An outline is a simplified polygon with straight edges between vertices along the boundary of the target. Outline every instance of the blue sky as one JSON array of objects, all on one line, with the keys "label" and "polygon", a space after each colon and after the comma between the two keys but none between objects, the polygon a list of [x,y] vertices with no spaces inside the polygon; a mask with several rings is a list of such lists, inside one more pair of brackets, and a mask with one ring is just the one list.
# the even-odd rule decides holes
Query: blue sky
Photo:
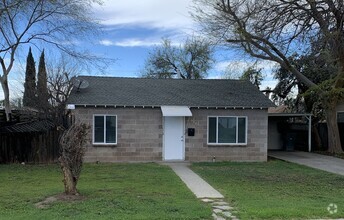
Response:
[{"label": "blue sky", "polygon": [[[113,0],[104,0],[103,5],[94,7],[94,16],[99,19],[104,28],[103,34],[92,42],[81,42],[78,46],[85,46],[94,53],[114,60],[105,71],[105,74],[110,76],[133,77],[139,76],[145,60],[149,52],[155,46],[160,44],[162,38],[168,38],[172,40],[173,44],[180,45],[187,37],[197,33],[197,25],[190,16],[189,11],[192,10],[192,0],[147,0],[141,1],[127,0],[123,1]],[[208,74],[208,78],[224,78],[223,74],[228,65],[234,75],[240,74],[242,70],[250,64],[246,59],[232,51],[218,50],[215,55],[216,62],[211,70]],[[24,77],[25,59],[28,52],[24,50],[17,60],[16,65],[10,78],[11,98],[21,96],[23,90],[22,86]],[[274,85],[274,81],[271,76],[272,63],[266,62],[260,62],[257,67],[265,67],[264,73],[267,79],[263,82],[262,88]],[[38,66],[39,51],[33,49],[34,57]],[[87,74],[92,75],[100,74],[95,70]],[[0,100],[4,96],[0,91]]]},{"label": "blue sky", "polygon": [[[190,15],[193,5],[192,0],[150,0],[140,1],[128,0],[124,1],[108,0],[100,7],[96,7],[95,10],[96,17],[100,18],[105,28],[105,34],[100,40],[97,52],[105,52],[105,55],[118,60],[109,67],[108,71],[109,75],[134,77],[139,76],[140,72],[144,65],[144,62],[149,52],[155,46],[160,44],[162,38],[170,38],[175,45],[179,45],[184,41],[186,37],[200,33],[197,30],[197,25]],[[224,77],[223,73],[228,65],[235,65],[239,68],[235,71],[241,72],[247,65],[247,60],[241,56],[237,55],[233,52],[226,50],[217,50],[215,54],[216,62],[208,74],[208,78],[220,78]],[[263,82],[267,85],[271,83],[272,78],[267,71],[271,70],[272,63],[262,62],[257,65],[266,68],[267,81]],[[249,65],[253,62],[248,62]]]},{"label": "blue sky", "polygon": [[110,75],[135,77],[139,75],[140,70],[143,68],[145,59],[152,48],[160,43],[162,38],[167,38],[171,39],[173,43],[177,45],[181,43],[188,35],[192,35],[196,29],[196,25],[190,17],[189,12],[192,2],[191,0],[175,0],[163,1],[155,0],[135,1],[131,0],[121,1],[109,0],[104,2],[103,6],[95,8],[95,13],[105,27],[105,34],[101,38],[99,42],[98,52],[105,52],[107,56],[116,59],[115,64],[111,65],[108,71]]}]

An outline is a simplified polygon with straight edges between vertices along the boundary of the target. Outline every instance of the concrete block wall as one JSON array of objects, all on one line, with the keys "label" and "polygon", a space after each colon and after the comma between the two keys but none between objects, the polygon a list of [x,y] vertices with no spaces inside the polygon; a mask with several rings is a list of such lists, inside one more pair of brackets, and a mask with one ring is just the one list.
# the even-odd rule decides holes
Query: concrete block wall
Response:
[{"label": "concrete block wall", "polygon": [[[80,120],[90,125],[91,129],[89,136],[90,144],[88,144],[85,157],[85,162],[94,162],[98,161],[105,162],[118,162],[122,161],[126,162],[143,161],[162,161],[162,135],[163,131],[162,126],[162,114],[160,108],[151,109],[133,108],[81,108],[79,107],[74,110],[75,120]],[[106,114],[117,115],[117,145],[93,145],[92,140],[93,114]]]},{"label": "concrete block wall", "polygon": [[[195,128],[195,136],[191,137],[186,136],[185,147],[185,159],[188,161],[211,161],[215,155],[216,161],[267,161],[267,143],[268,119],[267,110],[221,110],[191,109],[193,116],[185,118],[186,124],[185,128]],[[247,116],[247,145],[216,145],[207,145],[207,124],[208,116]]]},{"label": "concrete block wall", "polygon": [[[268,121],[267,110],[239,110],[191,109],[193,116],[185,118],[185,161],[211,161],[215,155],[217,161],[267,161],[267,141]],[[75,120],[80,120],[90,125],[91,130],[93,126],[93,114],[104,114],[117,115],[117,145],[92,145],[92,130],[90,131],[89,136],[90,144],[88,144],[84,162],[94,162],[98,161],[105,162],[111,162],[158,161],[162,161],[163,141],[163,117],[160,108],[99,108],[89,108],[78,107],[74,110]],[[208,116],[247,116],[247,121],[248,129],[247,145],[237,146],[219,146],[207,145],[207,122]],[[187,128],[195,128],[195,136],[191,137],[187,137]]]}]

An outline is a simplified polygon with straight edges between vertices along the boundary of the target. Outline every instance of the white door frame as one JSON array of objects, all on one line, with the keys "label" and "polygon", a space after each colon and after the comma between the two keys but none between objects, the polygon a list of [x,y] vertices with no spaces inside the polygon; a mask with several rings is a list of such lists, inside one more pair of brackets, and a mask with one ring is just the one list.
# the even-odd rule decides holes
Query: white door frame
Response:
[{"label": "white door frame", "polygon": [[161,158],[165,161],[183,161],[185,160],[185,117],[183,116],[177,116],[175,117],[182,118],[182,137],[175,137],[179,139],[182,138],[182,141],[180,141],[182,146],[182,158],[180,159],[168,159],[166,160],[165,149],[166,151],[166,143],[165,139],[167,134],[166,135],[165,128],[165,121],[166,117],[163,117],[163,150],[162,154],[163,158]]}]

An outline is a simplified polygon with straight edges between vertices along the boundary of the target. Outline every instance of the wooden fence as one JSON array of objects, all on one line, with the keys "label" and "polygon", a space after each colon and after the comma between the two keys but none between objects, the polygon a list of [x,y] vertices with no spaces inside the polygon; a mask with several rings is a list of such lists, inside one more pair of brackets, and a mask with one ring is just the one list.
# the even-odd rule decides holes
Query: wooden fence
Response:
[{"label": "wooden fence", "polygon": [[59,155],[59,138],[64,130],[58,129],[55,124],[44,116],[43,118],[38,111],[33,109],[28,109],[12,110],[12,114],[10,116],[10,121],[6,121],[5,111],[0,108],[0,163],[46,163],[57,162]]},{"label": "wooden fence", "polygon": [[49,163],[56,162],[59,156],[59,146],[58,141],[62,131],[58,131],[57,129],[53,129],[45,132],[35,132],[9,133],[5,133],[0,134],[0,163],[19,163],[23,162],[28,163]]}]

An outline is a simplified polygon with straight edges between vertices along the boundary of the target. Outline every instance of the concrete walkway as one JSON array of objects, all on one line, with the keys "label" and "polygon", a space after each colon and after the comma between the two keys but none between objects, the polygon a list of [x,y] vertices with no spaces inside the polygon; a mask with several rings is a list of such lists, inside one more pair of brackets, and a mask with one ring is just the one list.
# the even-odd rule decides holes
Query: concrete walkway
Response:
[{"label": "concrete walkway", "polygon": [[342,159],[324,155],[313,153],[296,151],[292,152],[278,151],[270,151],[272,152],[268,152],[268,157],[269,156],[286,161],[303,165],[318,169],[337,174],[344,175],[344,160]]},{"label": "concrete walkway", "polygon": [[170,166],[172,169],[195,195],[204,202],[209,204],[212,208],[212,216],[214,220],[239,220],[235,215],[236,212],[233,207],[223,200],[224,196],[215,189],[189,168],[189,163],[184,162],[180,163],[179,161],[175,163],[162,163],[162,164]]},{"label": "concrete walkway", "polygon": [[173,170],[181,179],[187,186],[196,196],[198,198],[224,198],[224,196],[215,189],[194,172],[188,167],[188,163],[163,163],[166,165],[170,166]]}]

